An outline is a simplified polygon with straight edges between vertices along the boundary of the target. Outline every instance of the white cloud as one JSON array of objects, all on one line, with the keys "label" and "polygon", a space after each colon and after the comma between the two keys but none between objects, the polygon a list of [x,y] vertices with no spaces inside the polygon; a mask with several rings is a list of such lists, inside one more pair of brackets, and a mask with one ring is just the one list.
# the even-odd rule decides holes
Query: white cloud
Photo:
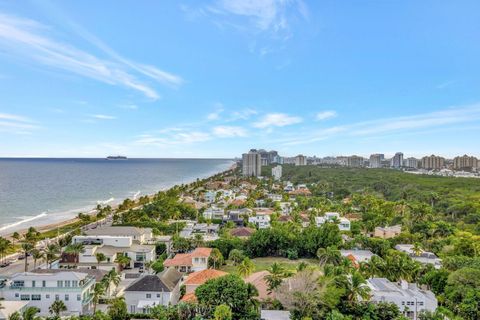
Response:
[{"label": "white cloud", "polygon": [[118,119],[114,116],[101,114],[95,114],[90,116],[93,118],[103,120],[111,120]]},{"label": "white cloud", "polygon": [[12,114],[0,113],[0,131],[9,133],[18,134],[27,134],[31,133],[31,131],[39,128],[39,126],[35,124],[35,122],[29,118],[23,116]]},{"label": "white cloud", "polygon": [[329,110],[327,111],[322,111],[317,113],[316,116],[316,120],[320,121],[325,120],[336,117],[337,115],[336,111]]},{"label": "white cloud", "polygon": [[245,137],[247,136],[247,132],[244,128],[236,126],[218,126],[213,128],[213,134],[218,137],[224,138],[237,137]]},{"label": "white cloud", "polygon": [[264,128],[276,126],[277,127],[281,127],[296,124],[302,122],[302,120],[300,117],[287,115],[288,114],[278,113],[271,113],[266,115],[259,121],[254,123],[253,122],[253,126],[259,128]]},{"label": "white cloud", "polygon": [[184,82],[180,77],[151,66],[130,61],[122,57],[93,36],[86,32],[81,33],[83,37],[101,49],[113,59],[102,59],[87,52],[76,48],[68,44],[58,41],[47,35],[48,28],[38,22],[0,13],[0,45],[10,53],[20,57],[30,59],[38,63],[86,77],[112,85],[117,85],[135,90],[152,99],[159,99],[160,97],[156,90],[144,81],[137,79],[136,75],[143,75],[162,83],[176,86]]},{"label": "white cloud", "polygon": [[138,108],[138,106],[134,104],[129,104],[125,105],[121,105],[120,108],[130,110],[137,110]]},{"label": "white cloud", "polygon": [[231,117],[228,120],[229,122],[234,121],[241,120],[245,120],[249,119],[252,116],[257,114],[259,113],[255,110],[250,108],[247,108],[239,111],[235,111],[231,113]]}]

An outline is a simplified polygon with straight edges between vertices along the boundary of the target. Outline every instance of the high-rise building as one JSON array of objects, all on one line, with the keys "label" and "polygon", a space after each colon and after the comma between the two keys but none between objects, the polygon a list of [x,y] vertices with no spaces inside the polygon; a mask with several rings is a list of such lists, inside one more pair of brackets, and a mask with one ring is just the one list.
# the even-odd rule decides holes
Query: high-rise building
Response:
[{"label": "high-rise building", "polygon": [[297,155],[295,158],[295,166],[305,166],[306,164],[306,157],[302,155]]},{"label": "high-rise building", "polygon": [[422,158],[421,163],[421,167],[428,170],[438,170],[444,168],[445,164],[445,160],[444,158],[439,156],[431,155],[432,156],[427,156]]},{"label": "high-rise building", "polygon": [[401,168],[403,165],[403,153],[399,152],[397,152],[391,160],[391,167],[396,168]]},{"label": "high-rise building", "polygon": [[275,160],[278,156],[278,152],[274,150],[272,150],[268,152],[268,164],[276,163],[275,162]]},{"label": "high-rise building", "polygon": [[417,159],[413,157],[408,157],[410,158],[404,159],[404,167],[411,168],[418,168],[418,159]]},{"label": "high-rise building", "polygon": [[369,167],[372,168],[381,168],[382,166],[382,161],[384,157],[383,154],[371,154],[369,160]]},{"label": "high-rise building", "polygon": [[364,158],[359,156],[354,155],[352,156],[347,157],[346,165],[349,167],[363,167],[364,165]]},{"label": "high-rise building", "polygon": [[254,149],[251,149],[248,153],[244,153],[242,156],[243,163],[242,166],[242,174],[245,176],[256,176],[256,177],[261,175],[261,154]]},{"label": "high-rise building", "polygon": [[278,165],[272,168],[272,175],[275,180],[280,180],[282,176],[282,166],[280,165]]},{"label": "high-rise building", "polygon": [[459,156],[454,158],[453,161],[453,168],[456,170],[470,170],[478,167],[478,160],[477,158],[473,156],[463,155],[464,156]]}]

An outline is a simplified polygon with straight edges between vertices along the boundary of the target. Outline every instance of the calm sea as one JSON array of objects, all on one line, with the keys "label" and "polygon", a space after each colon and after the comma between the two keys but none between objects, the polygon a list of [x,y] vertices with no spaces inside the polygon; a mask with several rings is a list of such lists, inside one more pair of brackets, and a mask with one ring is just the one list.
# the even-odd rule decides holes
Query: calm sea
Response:
[{"label": "calm sea", "polygon": [[87,212],[93,209],[98,203],[105,204],[116,204],[127,198],[137,198],[142,195],[154,193],[177,184],[190,182],[198,178],[203,178],[227,169],[234,163],[230,160],[210,159],[136,159],[120,160],[90,159],[4,159],[0,158],[0,234],[8,233],[31,226],[40,226],[74,217],[80,212]]}]

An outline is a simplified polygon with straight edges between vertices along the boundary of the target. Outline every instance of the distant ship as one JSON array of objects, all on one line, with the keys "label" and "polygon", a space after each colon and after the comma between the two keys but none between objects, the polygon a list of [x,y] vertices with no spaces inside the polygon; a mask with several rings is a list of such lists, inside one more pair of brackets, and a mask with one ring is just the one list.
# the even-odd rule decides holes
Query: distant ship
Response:
[{"label": "distant ship", "polygon": [[127,160],[127,157],[125,156],[109,156],[105,159],[108,160]]}]

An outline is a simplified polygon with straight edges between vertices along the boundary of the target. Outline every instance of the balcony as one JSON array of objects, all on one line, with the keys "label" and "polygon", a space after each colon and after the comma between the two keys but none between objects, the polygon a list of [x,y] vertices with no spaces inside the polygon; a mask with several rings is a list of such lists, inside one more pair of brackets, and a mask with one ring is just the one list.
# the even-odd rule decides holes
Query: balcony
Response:
[{"label": "balcony", "polygon": [[16,286],[12,284],[13,285],[3,287],[2,291],[3,290],[15,290],[27,292],[27,291],[46,292],[58,291],[63,292],[70,292],[82,290],[86,288],[95,283],[95,279],[94,277],[90,277],[85,279],[86,280],[83,284],[76,287],[38,287],[34,287]]}]

